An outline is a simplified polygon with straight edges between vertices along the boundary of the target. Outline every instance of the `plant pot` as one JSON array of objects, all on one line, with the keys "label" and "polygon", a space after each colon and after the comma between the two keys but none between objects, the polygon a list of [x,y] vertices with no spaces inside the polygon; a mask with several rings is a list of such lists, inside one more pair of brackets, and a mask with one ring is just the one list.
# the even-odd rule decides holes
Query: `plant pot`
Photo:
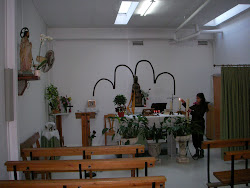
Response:
[{"label": "plant pot", "polygon": [[138,137],[134,138],[129,138],[131,139],[123,138],[121,140],[121,145],[127,145],[127,142],[129,139],[129,144],[128,145],[135,145],[137,143],[138,139]]},{"label": "plant pot", "polygon": [[57,114],[61,112],[58,110],[52,110],[53,115],[54,114]]},{"label": "plant pot", "polygon": [[40,77],[41,74],[40,70],[35,70],[34,72],[34,76],[36,76]]},{"label": "plant pot", "polygon": [[151,156],[154,157],[158,159],[159,156],[161,152],[161,143],[148,143],[148,151]]},{"label": "plant pot", "polygon": [[120,117],[124,117],[124,112],[118,112],[118,116]]},{"label": "plant pot", "polygon": [[175,138],[176,142],[179,142],[179,155],[176,160],[177,160],[178,163],[187,163],[189,162],[189,158],[186,155],[186,151],[187,141],[190,141],[192,136],[193,135],[189,135],[185,136],[178,136]]}]

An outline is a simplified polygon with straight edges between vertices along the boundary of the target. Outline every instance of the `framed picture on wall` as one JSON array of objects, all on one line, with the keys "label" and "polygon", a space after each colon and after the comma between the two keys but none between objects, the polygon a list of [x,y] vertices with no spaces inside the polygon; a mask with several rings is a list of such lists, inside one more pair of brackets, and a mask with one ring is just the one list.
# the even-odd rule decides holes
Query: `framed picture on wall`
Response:
[{"label": "framed picture on wall", "polygon": [[96,107],[96,101],[94,100],[88,100],[88,106],[89,108],[93,108]]}]

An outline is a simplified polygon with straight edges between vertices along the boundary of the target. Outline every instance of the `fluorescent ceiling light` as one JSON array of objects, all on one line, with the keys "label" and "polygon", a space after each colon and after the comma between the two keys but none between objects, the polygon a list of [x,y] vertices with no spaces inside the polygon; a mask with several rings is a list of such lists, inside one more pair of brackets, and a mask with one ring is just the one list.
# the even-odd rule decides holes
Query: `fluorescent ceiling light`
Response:
[{"label": "fluorescent ceiling light", "polygon": [[120,8],[118,13],[114,24],[126,25],[130,19],[133,14],[139,3],[140,2],[126,1],[122,1]]},{"label": "fluorescent ceiling light", "polygon": [[203,26],[216,26],[229,19],[244,11],[250,7],[250,4],[238,4],[238,5],[229,10],[212,20]]},{"label": "fluorescent ceiling light", "polygon": [[154,8],[156,4],[155,5],[155,0],[148,0],[144,1],[144,2],[141,7],[139,11],[139,13],[141,16],[145,16],[151,12],[152,12],[152,11]]},{"label": "fluorescent ceiling light", "polygon": [[132,3],[131,1],[122,1],[120,8],[118,13],[125,14],[127,13]]}]

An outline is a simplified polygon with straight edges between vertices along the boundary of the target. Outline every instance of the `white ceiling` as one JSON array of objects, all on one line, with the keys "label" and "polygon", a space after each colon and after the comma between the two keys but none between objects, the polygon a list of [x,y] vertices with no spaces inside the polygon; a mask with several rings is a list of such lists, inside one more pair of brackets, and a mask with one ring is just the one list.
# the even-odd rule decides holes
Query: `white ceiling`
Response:
[{"label": "white ceiling", "polygon": [[[137,13],[143,0],[136,0],[141,2],[137,8],[137,9],[127,25],[123,26],[117,25],[113,25],[122,0],[32,0],[39,13],[45,22],[49,27],[70,28],[119,28],[123,27],[130,28],[176,28],[187,18],[202,4],[206,1],[204,0],[158,0],[159,4],[152,14],[142,17]],[[238,4],[241,3],[250,3],[250,0],[211,0],[211,2],[197,15],[190,21],[186,27],[189,27],[195,24],[202,26],[209,21]]]}]

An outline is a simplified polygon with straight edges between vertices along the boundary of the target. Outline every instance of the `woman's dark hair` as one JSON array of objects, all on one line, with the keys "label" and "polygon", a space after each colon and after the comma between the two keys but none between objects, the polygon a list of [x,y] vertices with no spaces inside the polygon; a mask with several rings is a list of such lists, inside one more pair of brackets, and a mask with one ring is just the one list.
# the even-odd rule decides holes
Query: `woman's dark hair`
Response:
[{"label": "woman's dark hair", "polygon": [[207,113],[209,111],[208,107],[208,103],[210,102],[207,102],[203,93],[198,93],[197,96],[198,97],[202,100],[201,101],[200,105],[204,106],[206,110]]}]

